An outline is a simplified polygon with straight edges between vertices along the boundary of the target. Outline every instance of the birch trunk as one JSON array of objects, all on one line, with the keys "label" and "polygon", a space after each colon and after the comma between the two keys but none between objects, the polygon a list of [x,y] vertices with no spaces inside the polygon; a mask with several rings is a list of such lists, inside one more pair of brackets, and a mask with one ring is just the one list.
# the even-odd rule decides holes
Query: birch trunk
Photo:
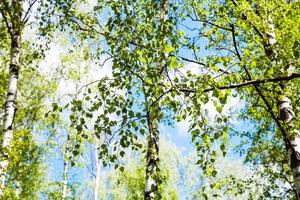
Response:
[{"label": "birch trunk", "polygon": [[68,177],[68,166],[69,168],[68,163],[65,159],[64,161],[64,167],[63,176],[63,180],[62,184],[63,182],[62,193],[62,197],[61,195],[62,200],[65,200],[67,196],[67,191],[68,187],[67,189]]},{"label": "birch trunk", "polygon": [[285,125],[287,133],[289,137],[290,145],[288,145],[288,153],[290,161],[290,165],[294,181],[295,187],[295,189],[297,193],[297,199],[299,200],[300,198],[300,137],[299,130],[296,129],[293,125],[293,121],[296,119],[293,107],[292,107],[290,99],[285,96],[283,96],[279,101],[278,106],[280,114],[280,118],[283,122]]},{"label": "birch trunk", "polygon": [[159,161],[159,140],[158,119],[154,119],[148,118],[149,135],[148,139],[148,143],[146,157],[146,173],[145,190],[144,199],[147,200],[152,200],[157,199],[158,186],[159,182],[159,165],[158,167]]},{"label": "birch trunk", "polygon": [[[9,78],[7,94],[4,109],[3,131],[2,134],[1,155],[0,166],[0,196],[2,196],[5,183],[5,179],[6,173],[9,163],[8,159],[9,155],[8,154],[11,141],[13,137],[13,126],[16,110],[16,102],[18,86],[19,71],[20,65],[20,45],[21,41],[22,21],[21,16],[22,18],[22,10],[23,8],[22,1],[16,0],[12,2],[12,12],[14,12],[10,23],[7,23],[7,28],[10,32],[11,46],[10,45],[11,51],[10,57],[9,72]],[[5,11],[2,12],[5,13]]]},{"label": "birch trunk", "polygon": [[[279,113],[279,118],[282,122],[284,126],[285,133],[284,137],[289,137],[285,140],[290,142],[286,144],[290,162],[290,165],[294,181],[297,199],[300,200],[300,133],[294,125],[294,121],[297,120],[292,104],[291,100],[284,94],[286,89],[284,85],[283,87],[282,85],[283,95],[279,96],[277,100],[277,104]],[[276,50],[276,37],[274,24],[270,17],[269,22],[270,31],[268,34],[269,46],[265,46],[266,52],[267,55],[274,65],[277,66],[281,64],[281,61],[278,54]]]},{"label": "birch trunk", "polygon": [[[146,178],[145,183],[144,200],[150,200],[159,199],[161,198],[158,192],[158,187],[161,182],[160,174],[159,161],[159,131],[158,129],[160,117],[160,109],[159,102],[156,103],[159,105],[153,105],[156,107],[151,108],[147,118],[149,133],[147,150],[146,157]],[[166,20],[166,13],[168,4],[168,0],[161,0],[160,7],[160,22],[163,30],[164,24]],[[159,53],[163,59],[162,63],[158,63],[159,68],[162,69],[164,68],[166,58],[169,56],[163,52]],[[166,38],[163,34],[160,39],[164,45]]]},{"label": "birch trunk", "polygon": [[94,196],[94,200],[99,200],[99,191],[100,187],[99,189],[100,185],[100,171],[101,171],[99,159],[96,161],[96,172],[95,176],[96,174],[95,181],[95,187]]},{"label": "birch trunk", "polygon": [[69,165],[68,158],[69,160],[70,146],[70,137],[68,133],[68,135],[66,145],[63,156],[63,167],[64,165],[63,171],[63,175],[62,188],[62,192],[61,199],[64,200],[67,198],[68,184],[68,177]]},{"label": "birch trunk", "polygon": [[99,200],[100,181],[101,164],[101,160],[100,162],[99,157],[98,147],[100,147],[100,139],[97,138],[96,141],[95,159],[95,163],[96,169],[95,175],[94,190],[94,200]]}]

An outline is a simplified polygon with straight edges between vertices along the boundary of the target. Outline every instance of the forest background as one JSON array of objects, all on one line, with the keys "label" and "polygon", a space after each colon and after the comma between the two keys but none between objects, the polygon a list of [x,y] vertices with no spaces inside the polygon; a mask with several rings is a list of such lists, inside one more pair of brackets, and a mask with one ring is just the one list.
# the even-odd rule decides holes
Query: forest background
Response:
[{"label": "forest background", "polygon": [[300,199],[300,160],[299,105],[300,5],[299,1],[213,0],[202,1],[186,0],[84,0],[1,0],[0,5],[0,68],[1,130],[0,181],[0,195],[1,199],[153,199]]}]

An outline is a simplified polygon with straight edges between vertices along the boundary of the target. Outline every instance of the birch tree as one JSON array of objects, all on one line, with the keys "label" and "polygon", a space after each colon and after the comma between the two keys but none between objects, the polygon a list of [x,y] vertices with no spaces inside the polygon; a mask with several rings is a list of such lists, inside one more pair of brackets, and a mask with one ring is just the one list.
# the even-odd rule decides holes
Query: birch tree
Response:
[{"label": "birch tree", "polygon": [[[162,181],[160,176],[159,157],[159,124],[163,117],[161,99],[158,97],[164,93],[162,86],[167,80],[167,74],[166,69],[170,62],[167,54],[174,50],[172,37],[173,23],[173,20],[166,21],[167,14],[170,9],[169,5],[167,1],[156,2],[152,1],[146,2],[121,4],[117,2],[110,5],[114,15],[107,21],[107,27],[110,32],[106,37],[111,49],[109,53],[113,60],[113,73],[118,82],[124,79],[126,86],[125,87],[130,97],[136,99],[134,102],[139,100],[133,96],[131,91],[137,86],[138,92],[144,100],[140,103],[143,107],[142,112],[136,112],[132,107],[125,119],[136,117],[138,119],[144,116],[147,127],[147,141],[148,141],[146,153],[146,173],[144,199],[157,199],[161,198],[158,192],[158,188]],[[137,124],[131,122],[130,128],[134,128],[136,132],[139,128]],[[131,35],[122,33],[124,27]],[[121,17],[123,12],[126,16],[125,18]],[[144,127],[140,132],[144,135]],[[145,11],[138,9],[145,7]],[[121,38],[115,42],[115,38]],[[168,40],[172,41],[170,45]],[[172,38],[168,38],[169,34]],[[126,107],[127,110],[131,107]]]},{"label": "birch tree", "polygon": [[9,164],[8,161],[8,151],[10,147],[10,142],[13,137],[13,126],[16,113],[16,100],[18,88],[18,82],[20,66],[21,37],[23,29],[30,16],[32,6],[36,1],[28,1],[29,7],[26,11],[23,7],[24,2],[20,0],[15,1],[2,1],[0,5],[1,5],[1,15],[2,19],[6,25],[6,29],[8,33],[10,41],[10,52],[9,75],[9,79],[6,100],[4,107],[5,107],[3,125],[1,149],[2,152],[0,164],[0,195],[1,197],[4,188],[6,171]]},{"label": "birch tree", "polygon": [[[253,144],[252,150],[256,149],[256,153],[257,157],[252,159],[260,158],[262,162],[267,162],[267,158],[270,159],[274,152],[278,153],[277,144],[271,144],[264,136],[269,135],[277,141],[281,141],[281,148],[285,148],[286,152],[285,155],[290,159],[284,159],[283,164],[289,160],[291,171],[287,173],[292,173],[294,182],[293,186],[298,197],[299,189],[297,172],[298,166],[298,147],[299,123],[297,119],[296,100],[299,95],[298,84],[299,73],[298,69],[299,61],[299,37],[296,33],[299,28],[299,2],[295,1],[290,2],[280,1],[265,2],[255,1],[235,1],[217,2],[219,1],[207,2],[202,4],[195,1],[188,1],[191,13],[187,13],[189,19],[199,24],[200,28],[194,30],[198,31],[200,37],[205,38],[208,44],[207,49],[211,50],[208,56],[195,55],[194,59],[195,63],[204,64],[212,69],[215,75],[213,82],[215,89],[222,94],[224,90],[235,89],[247,103],[246,113],[242,117],[249,119],[255,119],[262,126],[257,133],[252,136]],[[261,149],[269,153],[270,157],[260,156],[263,152],[259,152],[260,142],[265,142],[265,147]],[[273,163],[283,170],[284,168],[280,167],[281,161]],[[271,196],[276,194],[274,193],[266,193],[266,196]],[[199,46],[199,43],[195,42],[192,46]],[[270,131],[275,127],[275,131]]]},{"label": "birch tree", "polygon": [[[145,193],[145,198],[150,199],[159,198],[157,191],[161,180],[159,176],[159,147],[158,143],[159,135],[158,126],[163,117],[163,115],[161,103],[165,92],[161,86],[168,81],[166,67],[170,65],[175,68],[178,64],[175,57],[172,59],[167,56],[170,52],[175,51],[177,32],[172,32],[174,24],[174,18],[165,19],[169,10],[175,10],[176,4],[169,5],[165,0],[159,3],[154,1],[146,2],[134,2],[128,1],[127,3],[121,2],[104,2],[94,8],[94,13],[102,10],[98,8],[107,7],[110,11],[111,16],[107,21],[105,27],[92,23],[98,20],[97,17],[83,16],[64,12],[64,16],[71,19],[76,29],[87,34],[89,30],[104,36],[110,48],[105,52],[113,61],[113,78],[107,77],[98,82],[98,89],[99,95],[87,94],[86,98],[87,102],[92,102],[92,106],[82,109],[83,101],[78,101],[76,106],[81,114],[78,118],[81,124],[73,124],[76,128],[79,135],[84,135],[85,120],[83,116],[90,118],[96,118],[94,129],[96,137],[103,135],[106,141],[101,147],[99,154],[106,166],[108,161],[113,162],[120,156],[124,156],[126,148],[130,146],[134,149],[140,148],[140,144],[137,141],[139,135],[144,136],[147,128],[148,136],[148,149],[146,155],[147,159]],[[101,108],[104,114],[98,115],[94,112]],[[116,114],[118,120],[112,119],[108,116],[112,114]],[[106,145],[108,141],[115,141],[115,145],[110,146]],[[167,106],[171,105],[170,101],[166,100],[163,104]],[[128,34],[124,35],[123,29],[128,30]],[[97,14],[93,16],[101,16],[101,12]],[[139,105],[137,111],[134,104]],[[143,22],[138,18],[142,16]],[[123,18],[123,12],[127,17]],[[147,26],[153,27],[150,30]],[[121,171],[125,167],[120,167]],[[93,37],[88,34],[87,37]],[[120,38],[118,41],[114,38]],[[135,94],[140,97],[136,98]],[[130,34],[134,34],[133,38]],[[170,38],[166,37],[170,34]],[[139,125],[137,121],[141,122]]]},{"label": "birch tree", "polygon": [[[1,160],[0,185],[0,195],[2,195],[3,190],[5,182],[5,176],[8,165],[8,154],[6,153],[13,135],[13,123],[15,112],[15,104],[17,92],[17,87],[19,67],[19,60],[21,29],[22,23],[21,25],[22,18],[21,20],[22,12],[22,5],[23,7],[21,0],[16,2],[12,2],[13,12],[10,16],[13,20],[12,22],[6,21],[8,30],[10,34],[11,44],[11,53],[10,70],[10,74],[7,94],[5,106],[5,115],[3,123],[3,129],[2,146],[1,144],[2,152]],[[1,11],[2,9],[2,16],[5,20],[8,16],[9,17],[3,8],[4,5],[6,5],[6,12],[9,12],[8,2],[2,2]],[[14,24],[10,25],[9,23]]]},{"label": "birch tree", "polygon": [[[125,199],[131,200],[144,198],[144,191],[146,178],[145,175],[145,170],[146,160],[142,153],[134,151],[130,151],[125,155],[124,159],[126,163],[124,167],[124,171],[116,170],[113,169],[109,171],[102,176],[106,183],[103,185],[102,190],[104,193],[106,198],[110,196],[114,199],[118,200]],[[179,189],[178,185],[181,181],[180,170],[184,165],[186,161],[185,159],[182,159],[182,155],[180,151],[176,146],[166,139],[163,136],[160,141],[160,158],[163,165],[161,165],[161,170],[162,176],[165,181],[161,185],[160,183],[158,191],[161,195],[163,200],[170,199],[179,199]],[[144,148],[148,148],[146,144]]]},{"label": "birch tree", "polygon": [[95,154],[94,152],[95,160],[95,171],[94,188],[94,200],[99,200],[100,198],[101,191],[105,190],[104,189],[103,185],[101,185],[101,177],[102,163],[100,159],[99,158],[99,154],[98,150],[101,146],[101,142],[102,143],[100,139],[96,138],[95,141]]},{"label": "birch tree", "polygon": [[[75,128],[73,128],[69,123],[78,123],[74,118],[77,114],[76,112],[69,116],[68,112],[72,112],[73,108],[69,105],[69,101],[76,102],[81,98],[83,88],[86,88],[85,83],[91,81],[91,79],[95,79],[91,73],[93,63],[85,56],[85,47],[79,47],[67,46],[70,45],[66,34],[64,38],[60,38],[58,41],[64,44],[64,48],[70,48],[66,54],[62,54],[59,58],[61,63],[64,67],[62,74],[60,76],[58,84],[62,90],[57,94],[60,98],[53,100],[52,106],[52,110],[47,113],[46,116],[53,119],[56,119],[53,124],[53,132],[49,139],[53,141],[55,137],[57,142],[55,145],[61,156],[63,168],[62,173],[60,196],[59,199],[68,199],[70,196],[70,187],[72,183],[69,181],[72,168],[81,164],[78,157],[83,154],[82,149],[88,140],[81,141],[81,139],[76,134]],[[73,89],[67,90],[63,89],[67,85],[71,85]],[[58,138],[64,136],[64,141],[59,140]],[[70,121],[64,118],[70,117]]]},{"label": "birch tree", "polygon": [[[33,60],[40,57],[40,54],[31,54],[34,56],[29,56],[30,60],[26,60],[26,56],[31,55],[26,53],[23,54],[27,44],[22,40],[22,36],[24,28],[27,24],[32,13],[33,6],[38,2],[36,1],[21,1],[17,0],[15,1],[1,1],[0,7],[1,11],[1,23],[5,25],[5,29],[8,40],[10,44],[8,50],[10,54],[9,63],[9,73],[8,78],[6,100],[4,104],[4,110],[3,125],[1,137],[1,144],[0,179],[0,196],[2,195],[5,183],[5,178],[9,164],[10,156],[9,154],[10,150],[10,143],[14,135],[15,128],[14,125],[17,121],[19,126],[28,126],[28,131],[32,126],[31,122],[35,120],[40,113],[40,103],[36,104],[37,108],[36,113],[30,113],[33,109],[28,109],[27,111],[23,110],[23,105],[19,106],[19,112],[22,112],[23,116],[16,114],[17,106],[17,94],[19,90],[19,77],[25,77],[29,74],[19,74],[24,72],[27,70],[23,70],[22,64],[31,65]],[[29,98],[25,104],[31,101],[35,95]],[[23,93],[18,95],[22,97],[27,97]],[[42,95],[43,91],[36,93],[38,95]],[[33,77],[32,81],[36,80],[37,77]],[[18,103],[24,104],[23,100]],[[39,96],[40,100],[44,96]],[[31,91],[29,89],[28,94],[29,95]],[[3,56],[4,59],[7,56]]]}]

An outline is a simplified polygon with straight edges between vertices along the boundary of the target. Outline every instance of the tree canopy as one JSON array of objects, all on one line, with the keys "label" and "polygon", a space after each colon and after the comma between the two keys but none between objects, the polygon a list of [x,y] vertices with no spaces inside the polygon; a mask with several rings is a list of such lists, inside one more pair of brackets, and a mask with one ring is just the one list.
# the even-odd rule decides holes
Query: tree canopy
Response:
[{"label": "tree canopy", "polygon": [[2,0],[0,4],[0,103],[0,118],[2,122],[0,141],[0,199],[143,199],[147,200],[172,199],[300,199],[300,123],[298,119],[299,112],[300,60],[300,2],[284,0],[263,1],[255,0],[205,0],[201,1],[189,0],[83,0]]}]

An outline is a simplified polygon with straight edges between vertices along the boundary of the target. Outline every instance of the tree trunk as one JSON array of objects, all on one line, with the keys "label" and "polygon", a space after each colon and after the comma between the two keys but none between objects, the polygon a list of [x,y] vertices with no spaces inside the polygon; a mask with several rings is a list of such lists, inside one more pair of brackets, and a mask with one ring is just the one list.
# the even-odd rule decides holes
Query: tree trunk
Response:
[{"label": "tree trunk", "polygon": [[[160,109],[159,102],[157,102],[157,105],[153,105],[153,108],[149,108],[147,120],[149,132],[148,143],[146,157],[146,177],[145,184],[144,199],[147,200],[161,199],[160,195],[158,192],[158,187],[161,182],[159,163],[159,130],[158,130],[160,115]],[[168,2],[168,0],[161,0],[160,7],[160,18],[161,28],[163,31],[163,27],[166,20],[166,13]],[[164,68],[166,58],[168,55],[163,52],[159,52],[161,57],[163,58],[161,63],[158,63],[159,70]],[[166,38],[162,33],[160,40],[164,42]],[[147,105],[147,98],[146,103]]]},{"label": "tree trunk", "polygon": [[[145,183],[144,200],[162,199],[158,193],[158,187],[161,182],[161,178],[159,172],[160,172],[159,165],[159,132],[158,128],[160,116],[160,109],[159,102],[157,102],[157,105],[153,105],[153,108],[148,108],[148,115],[147,120],[149,132],[148,143],[146,157],[146,178]],[[161,0],[160,7],[160,18],[161,28],[158,30],[164,30],[164,24],[166,20],[166,13],[168,2],[168,0]],[[160,69],[164,68],[166,58],[168,55],[163,52],[159,52],[162,58],[164,58],[162,62],[157,64]],[[159,39],[164,44],[166,37],[162,34]],[[147,98],[146,103],[147,105]]]},{"label": "tree trunk", "polygon": [[156,118],[154,119],[148,118],[149,135],[148,139],[148,143],[146,157],[146,173],[145,190],[144,199],[147,200],[153,200],[158,198],[158,185],[160,181],[159,174],[159,140],[158,119]]},{"label": "tree trunk", "polygon": [[94,191],[94,200],[99,200],[99,196],[100,182],[101,163],[101,161],[99,159],[98,147],[100,147],[100,139],[97,138],[96,140],[96,144],[95,147],[96,145],[95,156],[95,162],[96,170],[95,174]]},{"label": "tree trunk", "polygon": [[290,165],[293,177],[298,200],[300,199],[300,135],[299,130],[296,129],[293,125],[293,121],[296,119],[293,107],[292,108],[291,102],[289,98],[285,96],[284,96],[278,101],[278,106],[280,114],[279,116],[285,125],[286,131],[289,138],[290,144],[286,146],[288,146],[288,153],[290,161]]},{"label": "tree trunk", "polygon": [[[294,181],[296,194],[298,200],[300,200],[300,133],[294,125],[293,122],[296,118],[294,110],[291,101],[288,97],[284,95],[286,86],[282,85],[283,95],[279,96],[277,100],[277,104],[279,112],[279,118],[282,122],[284,131],[283,136],[285,140],[286,145],[290,161],[290,165]],[[265,46],[266,54],[271,61],[273,62],[274,66],[279,66],[282,62],[279,57],[278,53],[276,49],[276,37],[274,24],[272,21],[271,17],[269,17],[269,25],[270,31],[267,35],[269,44]]]},{"label": "tree trunk", "polygon": [[[6,173],[9,163],[8,158],[10,143],[13,137],[13,125],[16,112],[16,102],[18,86],[19,71],[20,65],[20,52],[21,34],[22,26],[21,22],[22,8],[22,1],[12,1],[12,8],[14,13],[12,17],[13,22],[7,24],[7,29],[9,30],[11,38],[11,51],[9,69],[9,78],[7,95],[6,100],[4,107],[5,111],[4,112],[3,128],[1,150],[0,173],[0,196],[2,196],[3,191],[5,184],[5,179]],[[5,13],[5,11],[2,12]]]},{"label": "tree trunk", "polygon": [[62,200],[65,200],[67,196],[67,191],[68,187],[67,189],[68,179],[68,161],[64,159],[64,165],[63,178],[62,185],[63,183],[62,188],[62,197],[61,195]]},{"label": "tree trunk", "polygon": [[100,169],[101,171],[100,164],[99,160],[100,159],[96,160],[96,167],[95,182],[95,187],[94,196],[94,200],[99,200],[99,194],[100,178]]},{"label": "tree trunk", "polygon": [[62,192],[61,199],[64,200],[67,198],[68,184],[68,177],[69,165],[68,158],[69,160],[70,146],[70,135],[68,134],[67,140],[66,142],[66,146],[63,155],[63,175],[62,188]]}]

